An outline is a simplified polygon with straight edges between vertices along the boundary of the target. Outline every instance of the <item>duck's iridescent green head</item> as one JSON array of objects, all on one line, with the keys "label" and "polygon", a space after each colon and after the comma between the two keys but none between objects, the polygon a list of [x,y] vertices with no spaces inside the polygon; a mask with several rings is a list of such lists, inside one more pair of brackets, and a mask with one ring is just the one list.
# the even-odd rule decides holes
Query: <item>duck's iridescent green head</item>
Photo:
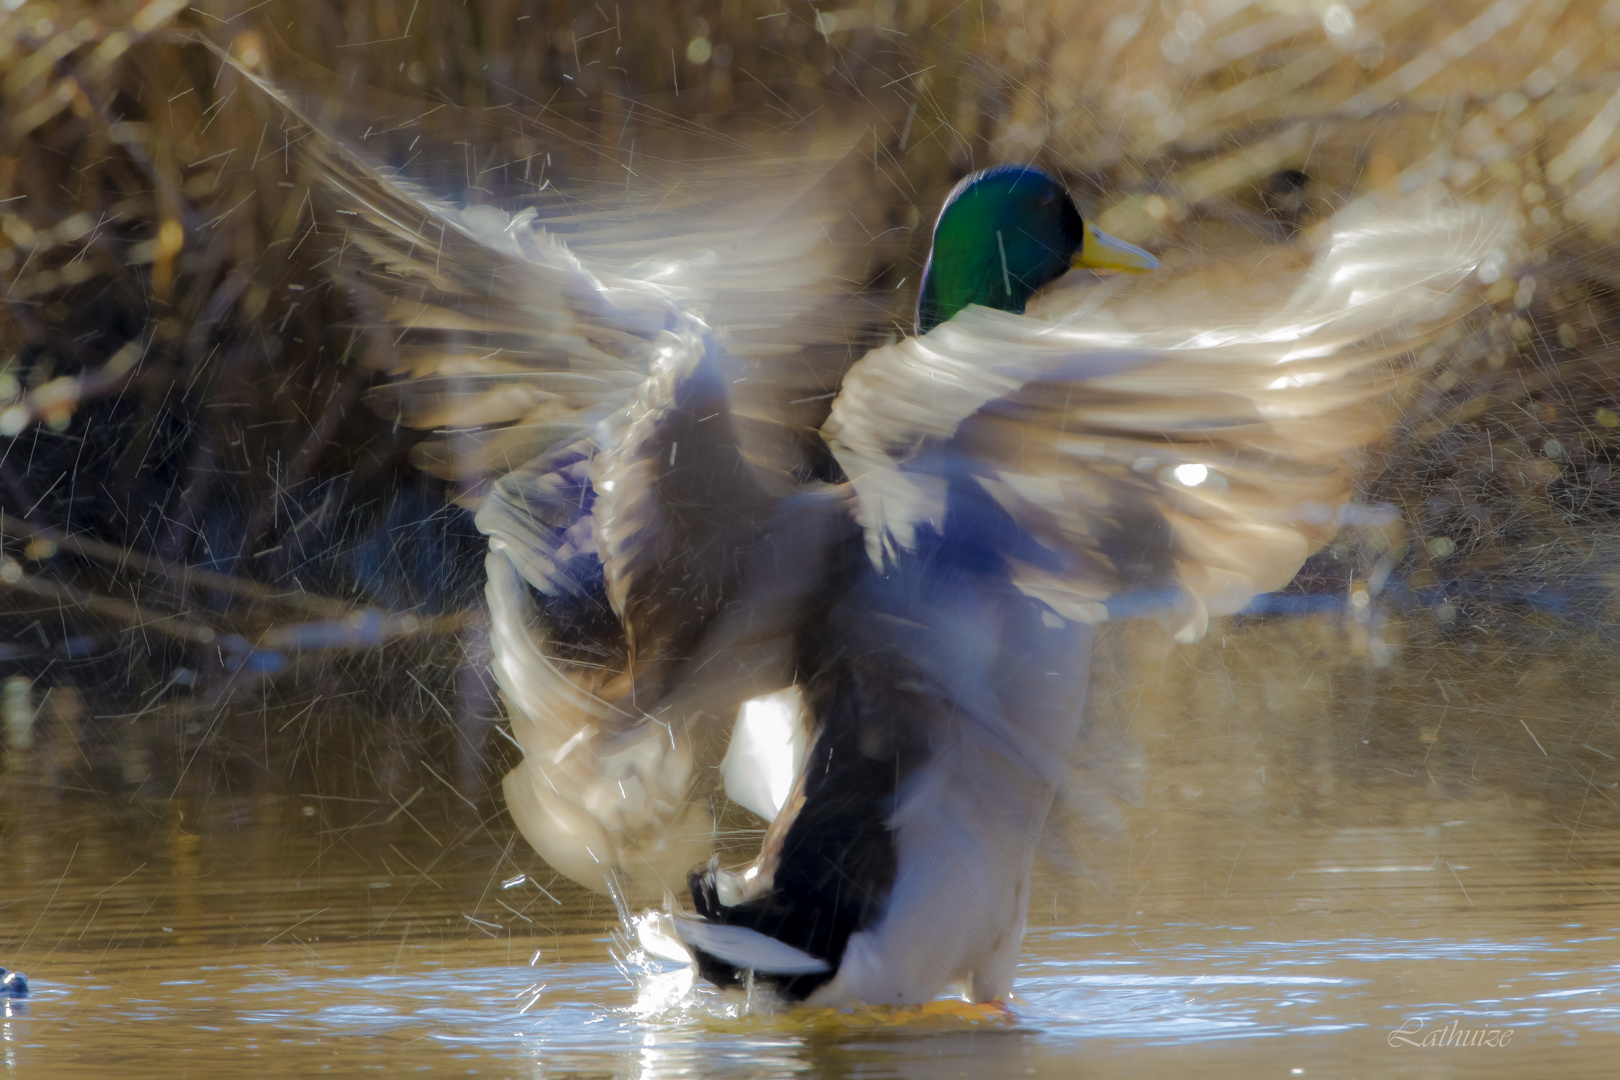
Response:
[{"label": "duck's iridescent green head", "polygon": [[1021,314],[1033,293],[1074,267],[1144,271],[1158,265],[1155,259],[1143,250],[1095,230],[1082,219],[1071,197],[1057,180],[1040,169],[1027,166],[1000,166],[966,177],[949,196],[935,226],[933,244],[919,294],[916,321],[917,334],[925,333],[972,303]]}]

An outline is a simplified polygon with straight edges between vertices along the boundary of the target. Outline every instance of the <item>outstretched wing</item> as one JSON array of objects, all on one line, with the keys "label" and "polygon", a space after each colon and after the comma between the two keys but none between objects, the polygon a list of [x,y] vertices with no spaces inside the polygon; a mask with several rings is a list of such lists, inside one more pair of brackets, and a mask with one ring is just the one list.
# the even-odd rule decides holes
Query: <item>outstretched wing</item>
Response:
[{"label": "outstretched wing", "polygon": [[[1078,303],[1060,298],[1030,318],[972,307],[926,336],[873,351],[851,370],[826,429],[830,446],[854,482],[870,555],[879,564],[902,557],[923,530],[981,529],[1019,589],[1067,619],[1090,622],[1153,611],[1172,612],[1178,639],[1196,640],[1212,616],[1241,610],[1256,594],[1282,587],[1337,529],[1339,513],[1378,440],[1395,424],[1413,378],[1438,352],[1418,352],[1427,337],[1472,304],[1465,280],[1508,241],[1504,228],[1483,209],[1465,207],[1377,208],[1369,203],[1340,214],[1312,263],[1301,269],[1237,279],[1213,266],[1157,289],[1093,292]],[[987,516],[1010,518],[1010,529],[984,523]]]},{"label": "outstretched wing", "polygon": [[[457,207],[382,169],[323,162],[326,179],[355,226],[344,235],[341,265],[392,353],[385,361],[394,380],[372,392],[371,403],[410,425],[447,432],[419,452],[419,465],[475,488],[616,411],[668,355],[651,340],[687,319],[702,320],[724,352],[731,381],[768,380],[760,361],[846,331],[836,312],[860,279],[848,256],[855,246],[829,244],[824,219],[833,213],[812,191],[844,154],[809,152],[791,160],[734,161],[687,173],[656,214],[638,215],[640,199],[608,211],[582,208],[577,201],[511,213],[485,205]],[[724,211],[712,204],[727,187],[734,188]],[[614,432],[592,432],[611,442]]]},{"label": "outstretched wing", "polygon": [[[855,330],[848,308],[874,254],[861,223],[867,158],[855,150],[866,129],[855,118],[841,131],[730,134],[656,117],[641,131],[627,117],[617,154],[592,145],[562,116],[527,119],[509,111],[448,116],[446,105],[412,109],[393,102],[387,122],[368,117],[365,136],[345,136],[330,95],[296,92],[220,53],[273,102],[308,183],[328,209],[313,232],[333,250],[323,267],[350,292],[375,344],[368,357],[388,378],[367,393],[370,405],[406,425],[435,433],[415,449],[416,465],[461,484],[464,500],[474,504],[490,482],[549,448],[584,435],[610,441],[624,425],[598,426],[622,412],[658,363],[670,360],[660,335],[693,318],[714,333],[742,401],[757,402],[739,435],[756,464],[787,469],[781,405],[838,377],[795,355],[819,344],[845,344]],[[452,156],[481,163],[452,178],[431,164],[434,139],[459,139]]]}]

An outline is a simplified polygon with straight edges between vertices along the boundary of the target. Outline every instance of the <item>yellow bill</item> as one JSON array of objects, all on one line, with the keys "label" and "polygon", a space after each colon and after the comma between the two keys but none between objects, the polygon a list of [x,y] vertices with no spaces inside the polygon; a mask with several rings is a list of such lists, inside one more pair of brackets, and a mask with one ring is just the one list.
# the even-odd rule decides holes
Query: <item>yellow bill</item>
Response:
[{"label": "yellow bill", "polygon": [[1159,264],[1155,257],[1143,249],[1098,230],[1088,220],[1084,225],[1083,245],[1072,261],[1072,267],[1103,271],[1115,271],[1142,273],[1156,269]]}]

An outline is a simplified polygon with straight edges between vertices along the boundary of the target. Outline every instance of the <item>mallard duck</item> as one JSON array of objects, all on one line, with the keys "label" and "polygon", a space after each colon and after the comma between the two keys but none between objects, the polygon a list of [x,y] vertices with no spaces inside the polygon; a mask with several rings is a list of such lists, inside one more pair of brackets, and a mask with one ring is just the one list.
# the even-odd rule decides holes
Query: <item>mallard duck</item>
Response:
[{"label": "mallard duck", "polygon": [[[867,353],[845,375],[804,469],[760,453],[759,425],[783,421],[804,344],[841,323],[825,313],[854,294],[850,251],[827,231],[844,210],[815,199],[838,155],[747,165],[744,195],[674,215],[508,213],[446,201],[331,141],[304,144],[347,217],[338,274],[389,335],[394,380],[376,398],[404,421],[449,432],[435,462],[494,480],[472,494],[484,533],[493,666],[524,761],[503,782],[509,812],[536,852],[562,874],[624,900],[666,892],[675,934],[711,982],[770,986],[787,1001],[915,1004],[952,990],[975,1002],[1007,997],[1020,947],[1036,848],[1082,727],[1093,626],[1107,619],[1157,613],[1184,642],[1289,578],[1333,533],[1353,485],[1422,365],[1412,346],[1470,303],[1461,282],[1505,241],[1489,216],[1463,206],[1349,207],[1327,229],[1313,261],[1215,291],[1194,272],[1141,297],[1127,284],[1058,289],[1074,267],[1146,272],[1155,258],[1094,228],[1056,177],[1030,165],[999,166],[964,178],[940,210],[911,335]],[[712,859],[720,791],[769,821],[758,857],[735,870]]]}]

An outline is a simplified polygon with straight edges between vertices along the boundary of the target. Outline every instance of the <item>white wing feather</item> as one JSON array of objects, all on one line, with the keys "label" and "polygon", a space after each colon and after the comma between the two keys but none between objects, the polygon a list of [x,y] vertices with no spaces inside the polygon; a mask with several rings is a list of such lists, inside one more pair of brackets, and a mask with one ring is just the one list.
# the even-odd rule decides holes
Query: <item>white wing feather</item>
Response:
[{"label": "white wing feather", "polygon": [[1336,516],[1375,445],[1397,420],[1403,390],[1421,365],[1413,347],[1476,301],[1463,284],[1476,267],[1510,240],[1501,216],[1468,206],[1383,208],[1366,204],[1342,212],[1310,267],[1225,288],[1198,274],[1155,288],[1108,290],[1025,316],[971,307],[928,334],[873,351],[850,371],[824,434],[853,482],[870,555],[881,566],[914,547],[919,529],[945,530],[953,484],[967,475],[1036,543],[1033,549],[1003,551],[1020,589],[1067,618],[1090,622],[1153,610],[1173,610],[1180,639],[1200,637],[1210,616],[1241,610],[1255,594],[1282,587],[1337,528]]}]

